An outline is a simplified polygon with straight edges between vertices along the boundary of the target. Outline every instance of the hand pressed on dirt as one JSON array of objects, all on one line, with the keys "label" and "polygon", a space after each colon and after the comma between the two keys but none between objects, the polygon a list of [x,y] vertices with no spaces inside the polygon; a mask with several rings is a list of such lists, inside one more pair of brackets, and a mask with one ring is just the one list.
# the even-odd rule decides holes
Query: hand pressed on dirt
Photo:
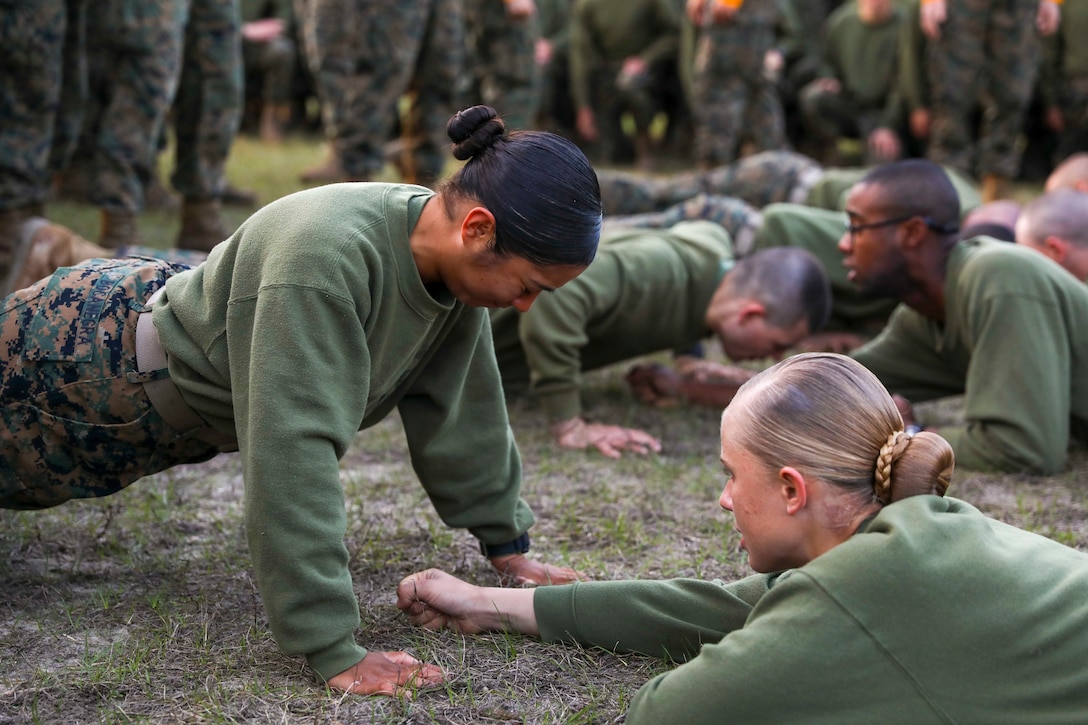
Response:
[{"label": "hand pressed on dirt", "polygon": [[326,681],[331,689],[363,695],[411,696],[415,690],[436,687],[446,681],[442,669],[432,664],[425,664],[403,651],[381,652],[370,651],[359,663]]}]

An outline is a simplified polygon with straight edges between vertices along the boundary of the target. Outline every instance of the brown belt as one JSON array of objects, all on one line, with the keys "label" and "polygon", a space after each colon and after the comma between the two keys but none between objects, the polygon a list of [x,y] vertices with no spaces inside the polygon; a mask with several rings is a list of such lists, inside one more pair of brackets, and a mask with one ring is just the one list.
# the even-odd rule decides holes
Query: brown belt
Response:
[{"label": "brown belt", "polygon": [[[180,434],[192,437],[218,447],[223,451],[238,450],[235,437],[220,432],[209,426],[183,399],[176,385],[168,375],[143,382],[145,391],[152,405],[166,423]],[[151,310],[154,303],[161,295],[165,288],[160,288],[145,302],[147,309],[138,315],[136,329],[136,364],[139,372],[144,373],[167,369],[167,357],[153,323]]]}]

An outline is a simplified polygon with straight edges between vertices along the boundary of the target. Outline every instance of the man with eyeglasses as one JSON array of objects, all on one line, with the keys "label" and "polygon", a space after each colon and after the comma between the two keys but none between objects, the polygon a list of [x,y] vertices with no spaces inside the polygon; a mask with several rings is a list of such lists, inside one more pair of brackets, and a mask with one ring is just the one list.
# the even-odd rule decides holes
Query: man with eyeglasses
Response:
[{"label": "man with eyeglasses", "polygon": [[913,159],[880,166],[851,189],[845,205],[850,224],[838,243],[851,281],[864,293],[893,298],[900,303],[882,334],[852,355],[876,374],[890,391],[899,395],[906,424],[917,425],[909,403],[964,394],[964,424],[939,428],[938,432],[952,444],[958,465],[971,469],[1054,474],[1065,466],[1070,439],[1085,441],[1088,428],[1088,289],[1078,280],[1030,249],[981,237],[961,239],[957,231],[960,211],[954,188],[942,168],[928,161]]}]

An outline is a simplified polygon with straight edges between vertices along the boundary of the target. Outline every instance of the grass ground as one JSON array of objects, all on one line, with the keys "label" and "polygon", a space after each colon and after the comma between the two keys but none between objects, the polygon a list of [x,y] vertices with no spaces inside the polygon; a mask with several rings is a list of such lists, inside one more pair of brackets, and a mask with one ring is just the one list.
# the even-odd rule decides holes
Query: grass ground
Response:
[{"label": "grass ground", "polygon": [[[0,512],[0,723],[620,723],[627,704],[640,685],[667,665],[645,658],[545,644],[515,636],[430,634],[411,627],[394,607],[394,586],[404,575],[434,565],[483,585],[498,581],[468,534],[446,528],[437,518],[411,470],[396,416],[361,434],[340,465],[348,504],[350,567],[363,613],[361,641],[375,649],[403,649],[446,668],[448,686],[410,699],[340,697],[317,686],[301,661],[281,655],[271,638],[251,574],[241,521],[242,474],[235,454],[150,477],[111,498],[70,503],[42,513]],[[528,400],[510,400],[511,419],[525,462],[525,496],[539,517],[533,532],[535,557],[575,567],[595,578],[694,576],[727,580],[749,573],[730,521],[716,504],[721,485],[716,411],[687,408],[652,410],[634,404],[622,384],[622,368],[589,375],[584,396],[591,416],[643,428],[664,440],[661,455],[609,461],[599,455],[553,449],[540,411]],[[1075,453],[1068,472],[1054,477],[999,476],[960,472],[950,493],[974,503],[990,515],[1088,551],[1088,454]],[[235,150],[229,175],[238,186],[257,188],[265,202],[297,189],[297,171],[320,160],[322,151],[314,141],[295,140],[273,150],[243,137]],[[141,223],[149,244],[168,247],[177,231],[176,213],[147,213]],[[52,217],[94,236],[94,210],[71,203],[50,206]],[[946,421],[959,415],[957,401],[919,407],[929,421]],[[231,209],[230,221],[238,223],[250,212]]]}]

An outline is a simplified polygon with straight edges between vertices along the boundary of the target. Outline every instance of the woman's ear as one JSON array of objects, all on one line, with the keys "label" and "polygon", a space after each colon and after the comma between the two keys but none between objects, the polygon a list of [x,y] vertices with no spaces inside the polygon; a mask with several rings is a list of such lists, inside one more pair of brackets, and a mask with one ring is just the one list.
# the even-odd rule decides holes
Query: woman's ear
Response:
[{"label": "woman's ear", "polygon": [[467,212],[461,226],[461,239],[465,247],[476,252],[485,250],[492,244],[495,237],[495,220],[493,214],[485,207],[475,206]]},{"label": "woman's ear", "polygon": [[785,505],[787,514],[792,515],[797,513],[804,509],[807,504],[808,485],[804,477],[797,469],[790,467],[783,467],[779,472],[780,494]]}]

